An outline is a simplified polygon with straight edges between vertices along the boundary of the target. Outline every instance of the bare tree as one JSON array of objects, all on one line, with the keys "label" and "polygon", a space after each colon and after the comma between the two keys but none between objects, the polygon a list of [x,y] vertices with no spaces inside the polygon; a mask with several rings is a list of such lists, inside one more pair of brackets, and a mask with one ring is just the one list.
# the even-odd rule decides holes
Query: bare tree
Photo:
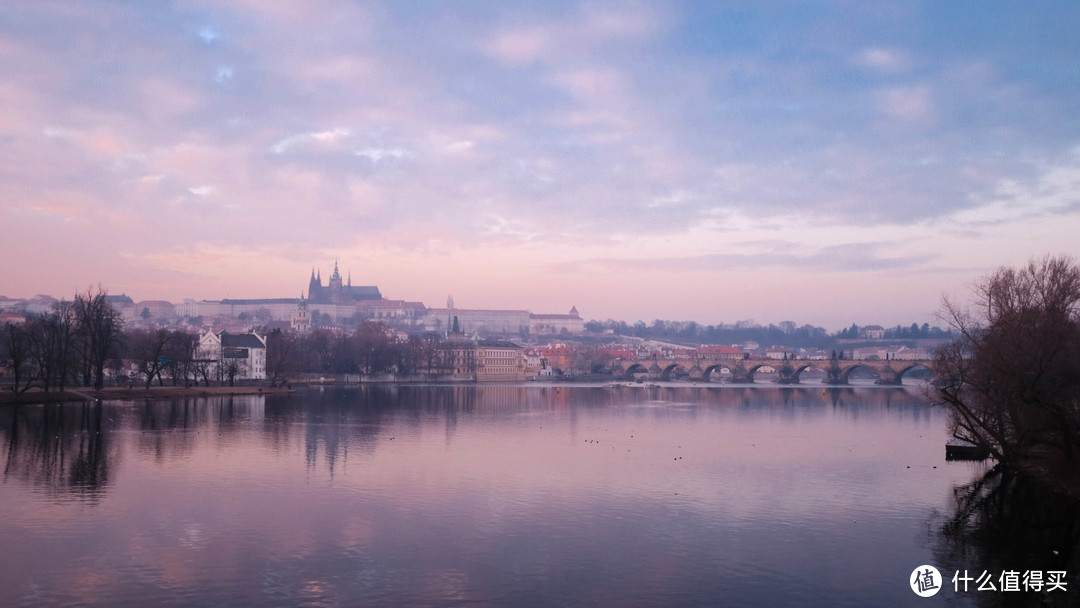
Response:
[{"label": "bare tree", "polygon": [[55,369],[54,384],[62,392],[66,387],[69,379],[75,368],[75,341],[77,326],[77,322],[75,310],[73,303],[65,300],[53,303],[52,314],[48,315],[49,322],[46,326],[49,332],[48,337],[52,345]]},{"label": "bare tree", "polygon": [[3,343],[0,347],[0,361],[12,372],[12,390],[16,393],[23,393],[31,387],[33,381],[38,375],[32,351],[31,338],[28,331],[28,327],[22,324],[8,323],[0,327],[0,339]]},{"label": "bare tree", "polygon": [[284,374],[292,369],[294,363],[298,341],[297,334],[290,332],[285,332],[277,329],[267,334],[266,357],[266,370],[272,386],[277,386],[285,380]]},{"label": "bare tree", "polygon": [[210,387],[210,378],[217,364],[217,360],[198,358],[194,358],[191,364],[191,371],[194,382],[197,385],[201,376],[204,386]]},{"label": "bare tree", "polygon": [[220,372],[228,382],[230,386],[234,386],[235,378],[246,375],[247,367],[247,363],[245,359],[225,356],[220,367]]},{"label": "bare tree", "polygon": [[175,338],[175,334],[164,328],[152,331],[144,330],[138,330],[129,336],[129,342],[131,346],[133,358],[137,359],[139,371],[145,378],[145,384],[144,388],[149,389],[154,379],[158,379],[159,385],[162,384],[161,373],[168,361],[166,355],[172,342]]},{"label": "bare tree", "polygon": [[36,372],[36,378],[45,392],[55,387],[62,391],[65,387],[70,373],[73,369],[75,325],[71,302],[60,301],[54,304],[51,310],[45,314],[29,316],[24,326],[29,347],[29,355]]},{"label": "bare tree", "polygon": [[172,385],[187,384],[189,377],[194,374],[193,363],[198,343],[198,336],[181,331],[174,331],[173,338],[165,354],[166,361],[164,366],[165,370],[171,381]]},{"label": "bare tree", "polygon": [[96,293],[90,288],[86,293],[76,295],[74,305],[76,315],[84,341],[85,362],[88,376],[92,377],[93,387],[100,390],[104,384],[104,371],[106,361],[113,356],[121,345],[123,337],[123,322],[119,311],[112,307],[106,299],[107,293],[99,287]]},{"label": "bare tree", "polygon": [[975,286],[976,303],[971,311],[946,300],[944,316],[961,337],[936,352],[934,365],[937,378],[934,388],[939,401],[950,407],[953,436],[985,448],[1000,462],[1016,466],[1037,452],[1055,451],[1071,462],[1080,438],[1080,268],[1068,257],[1046,257],[1020,269],[1002,268]]}]

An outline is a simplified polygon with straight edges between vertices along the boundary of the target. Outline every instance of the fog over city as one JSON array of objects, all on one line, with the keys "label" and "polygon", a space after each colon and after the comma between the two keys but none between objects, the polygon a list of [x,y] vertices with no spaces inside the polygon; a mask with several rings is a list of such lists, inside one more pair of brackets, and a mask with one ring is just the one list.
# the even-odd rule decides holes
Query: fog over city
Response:
[{"label": "fog over city", "polygon": [[0,9],[0,295],[68,297],[93,285],[135,299],[298,298],[314,268],[327,277],[336,259],[355,285],[377,286],[384,297],[441,306],[452,293],[459,307],[565,312],[575,305],[585,319],[684,319],[705,323],[792,320],[838,330],[853,323],[934,323],[943,292],[965,298],[971,281],[1002,265],[1018,265],[1045,253],[1079,255],[1080,108],[1080,6],[1070,2],[995,4],[956,2],[860,3],[562,2],[186,2],[5,3]]}]

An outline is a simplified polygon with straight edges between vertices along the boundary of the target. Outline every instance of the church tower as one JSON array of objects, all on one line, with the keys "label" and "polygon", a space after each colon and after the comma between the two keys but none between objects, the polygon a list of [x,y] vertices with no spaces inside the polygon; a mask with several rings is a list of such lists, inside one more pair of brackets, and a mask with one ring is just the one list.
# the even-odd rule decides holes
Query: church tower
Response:
[{"label": "church tower", "polygon": [[316,276],[315,270],[313,267],[307,292],[309,298],[317,301],[321,288],[321,281]]},{"label": "church tower", "polygon": [[304,333],[310,330],[311,324],[311,320],[308,313],[308,306],[302,293],[296,309],[293,313],[291,319],[291,326],[293,330],[299,333]]},{"label": "church tower", "polygon": [[334,271],[329,280],[329,290],[330,302],[336,304],[342,303],[343,299],[342,279],[339,272],[338,263],[335,259]]}]

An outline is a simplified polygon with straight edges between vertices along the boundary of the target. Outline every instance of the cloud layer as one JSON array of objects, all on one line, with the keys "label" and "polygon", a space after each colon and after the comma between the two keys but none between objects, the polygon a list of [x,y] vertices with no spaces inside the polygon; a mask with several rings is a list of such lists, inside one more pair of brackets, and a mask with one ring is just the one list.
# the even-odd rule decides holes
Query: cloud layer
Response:
[{"label": "cloud layer", "polygon": [[[977,273],[1048,252],[1078,254],[1080,154],[1078,7],[1071,3],[1023,8],[1023,19],[998,6],[980,6],[978,20],[953,3],[764,5],[759,3],[502,3],[186,2],[14,3],[0,9],[0,222],[9,229],[0,246],[0,270],[7,295],[64,294],[93,282],[143,297],[289,296],[304,286],[309,267],[341,259],[361,282],[378,284],[392,297],[440,302],[450,290],[470,305],[560,310],[576,303],[587,316],[698,318],[710,322],[767,313],[842,326],[835,304],[789,312],[771,303],[729,298],[729,309],[705,304],[697,286],[751,278],[841,294],[852,310],[844,318],[881,310],[883,296],[858,293],[860,283],[903,285],[887,294],[891,315],[926,314],[944,288],[958,290]],[[667,297],[632,300],[632,289],[612,277],[628,275],[663,288]]]}]

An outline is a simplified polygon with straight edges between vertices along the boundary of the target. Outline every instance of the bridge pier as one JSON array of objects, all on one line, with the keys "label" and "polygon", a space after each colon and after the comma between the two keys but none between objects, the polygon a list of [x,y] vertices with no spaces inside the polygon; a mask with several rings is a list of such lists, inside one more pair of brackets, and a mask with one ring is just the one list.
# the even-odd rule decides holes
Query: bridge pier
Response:
[{"label": "bridge pier", "polygon": [[728,367],[731,371],[731,377],[730,381],[733,383],[752,383],[753,381],[746,367],[741,364]]},{"label": "bridge pier", "polygon": [[902,385],[902,380],[898,372],[889,365],[887,364],[879,370],[879,377],[875,383],[879,385]]},{"label": "bridge pier", "polygon": [[799,379],[795,373],[795,369],[790,365],[786,363],[778,369],[779,376],[776,381],[776,383],[786,385],[792,385],[799,384]]},{"label": "bridge pier", "polygon": [[835,358],[828,369],[826,369],[826,377],[823,382],[828,385],[847,385],[848,383],[847,379]]}]

